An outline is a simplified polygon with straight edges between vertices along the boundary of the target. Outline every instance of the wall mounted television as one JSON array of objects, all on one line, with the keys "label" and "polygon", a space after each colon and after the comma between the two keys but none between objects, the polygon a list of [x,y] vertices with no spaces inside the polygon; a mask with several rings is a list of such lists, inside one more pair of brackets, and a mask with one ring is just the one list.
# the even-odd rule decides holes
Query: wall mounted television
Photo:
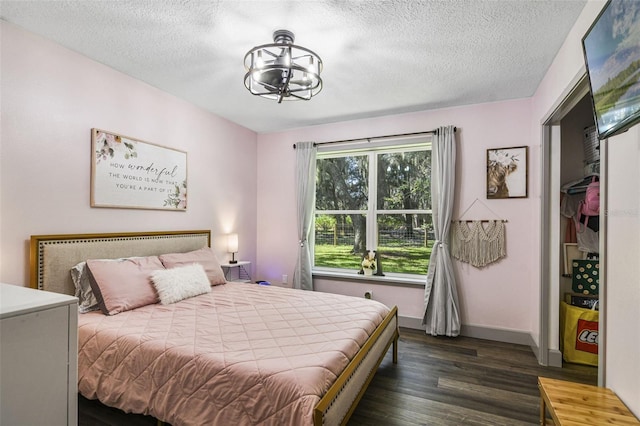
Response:
[{"label": "wall mounted television", "polygon": [[640,121],[640,0],[609,0],[581,41],[590,85],[593,109],[599,140],[621,133]]}]

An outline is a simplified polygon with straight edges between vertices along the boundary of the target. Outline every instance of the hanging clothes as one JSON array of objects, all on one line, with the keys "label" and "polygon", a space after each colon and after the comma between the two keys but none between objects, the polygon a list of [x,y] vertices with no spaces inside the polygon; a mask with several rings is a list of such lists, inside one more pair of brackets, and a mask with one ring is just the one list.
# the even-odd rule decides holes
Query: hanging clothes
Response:
[{"label": "hanging clothes", "polygon": [[488,224],[483,227],[483,221],[478,220],[473,221],[454,221],[452,225],[452,256],[461,261],[468,263],[476,267],[483,267],[500,259],[506,256],[506,236],[504,220],[494,220],[484,221]]},{"label": "hanging clothes", "polygon": [[566,223],[565,228],[565,232],[564,243],[577,243],[576,228],[573,222],[573,218],[572,214],[574,214],[576,210],[579,203],[579,199],[565,193],[561,193],[561,215],[564,216]]},{"label": "hanging clothes", "polygon": [[561,200],[560,211],[561,215],[568,219],[569,223],[567,225],[565,237],[565,242],[577,242],[579,250],[589,253],[599,253],[599,216],[586,217],[580,214],[579,209],[580,203],[584,198],[584,194],[572,195],[564,194]]}]

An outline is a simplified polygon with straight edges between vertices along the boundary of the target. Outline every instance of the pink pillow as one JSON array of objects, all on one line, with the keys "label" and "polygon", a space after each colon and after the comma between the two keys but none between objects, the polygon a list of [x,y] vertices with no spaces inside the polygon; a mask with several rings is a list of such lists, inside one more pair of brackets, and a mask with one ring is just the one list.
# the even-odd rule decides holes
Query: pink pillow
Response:
[{"label": "pink pillow", "polygon": [[151,280],[151,276],[154,271],[165,269],[157,256],[146,257],[128,258],[116,261],[104,260],[87,260],[87,265],[91,274],[90,284],[98,300],[101,310],[107,315],[113,315],[139,307],[160,302],[159,298]]},{"label": "pink pillow", "polygon": [[211,248],[205,246],[204,248],[185,253],[176,253],[164,254],[159,256],[160,260],[165,268],[169,269],[180,266],[190,265],[196,263],[202,265],[207,275],[212,286],[226,283],[226,280],[220,264]]}]

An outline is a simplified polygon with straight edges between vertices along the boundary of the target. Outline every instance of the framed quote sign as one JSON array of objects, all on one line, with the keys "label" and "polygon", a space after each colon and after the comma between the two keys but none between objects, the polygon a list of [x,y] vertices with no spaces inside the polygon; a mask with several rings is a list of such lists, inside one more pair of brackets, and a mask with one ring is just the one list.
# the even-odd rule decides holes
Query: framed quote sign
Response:
[{"label": "framed quote sign", "polygon": [[150,209],[186,211],[187,207],[187,153],[182,151],[146,142],[98,129],[92,129],[91,192],[91,207]]}]

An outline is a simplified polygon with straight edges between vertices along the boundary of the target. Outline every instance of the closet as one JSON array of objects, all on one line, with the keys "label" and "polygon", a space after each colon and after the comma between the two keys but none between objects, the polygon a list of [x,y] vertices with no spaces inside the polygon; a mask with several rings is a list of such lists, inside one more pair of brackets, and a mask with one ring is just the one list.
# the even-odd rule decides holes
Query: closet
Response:
[{"label": "closet", "polygon": [[[586,91],[575,97],[571,106],[552,122],[558,134],[549,143],[560,144],[550,148],[549,174],[554,175],[548,187],[550,201],[548,205],[550,233],[548,244],[555,258],[550,258],[548,291],[552,293],[547,300],[551,320],[548,324],[550,337],[558,342],[550,341],[550,350],[557,348],[555,360],[550,360],[549,365],[557,365],[565,361],[598,366],[598,349],[597,340],[588,349],[575,350],[577,314],[581,310],[597,310],[598,306],[600,238],[599,227],[599,217],[584,204],[588,189],[592,196],[600,180],[600,160],[599,143],[595,129],[590,96]],[[593,320],[584,335],[597,339],[597,313],[588,313]],[[568,330],[570,324],[574,325],[574,336],[569,339],[570,334]],[[585,321],[581,319],[578,334]]]}]

